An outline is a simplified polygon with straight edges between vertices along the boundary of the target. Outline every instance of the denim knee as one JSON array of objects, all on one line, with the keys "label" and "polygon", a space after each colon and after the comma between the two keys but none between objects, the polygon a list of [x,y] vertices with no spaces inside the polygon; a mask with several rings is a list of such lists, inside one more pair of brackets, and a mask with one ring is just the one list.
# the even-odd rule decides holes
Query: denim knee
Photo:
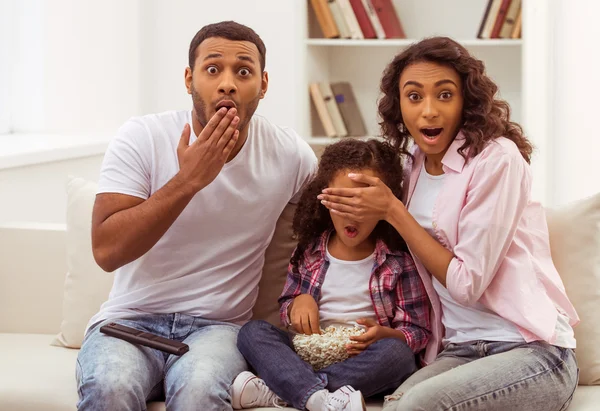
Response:
[{"label": "denim knee", "polygon": [[128,374],[110,373],[98,373],[91,378],[82,378],[79,384],[79,388],[80,399],[77,408],[84,411],[101,410],[146,410],[146,400],[142,386],[129,378]]},{"label": "denim knee", "polygon": [[264,339],[265,333],[273,326],[266,321],[262,320],[252,320],[247,323],[239,330],[237,342],[237,346],[239,350],[243,353],[247,348],[252,346],[258,339]]},{"label": "denim knee", "polygon": [[410,374],[414,373],[417,369],[416,357],[408,345],[403,340],[396,338],[386,338],[376,342],[378,350],[381,350],[383,356],[390,365],[394,367],[400,367],[405,371]]},{"label": "denim knee", "polygon": [[410,388],[407,392],[402,394],[398,400],[387,402],[384,408],[385,411],[439,411],[448,409],[440,402],[439,393],[429,391],[422,389],[418,384],[417,386]]},{"label": "denim knee", "polygon": [[168,382],[167,409],[190,410],[202,410],[202,411],[230,409],[230,396],[229,392],[230,380],[221,367],[199,366],[194,371],[189,371],[184,375],[179,375]]}]

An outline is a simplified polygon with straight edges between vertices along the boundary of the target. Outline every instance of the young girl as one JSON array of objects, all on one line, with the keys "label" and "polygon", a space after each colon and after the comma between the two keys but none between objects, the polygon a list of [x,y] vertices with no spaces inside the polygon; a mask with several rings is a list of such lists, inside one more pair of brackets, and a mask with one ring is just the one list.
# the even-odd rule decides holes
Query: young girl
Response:
[{"label": "young girl", "polygon": [[279,301],[282,323],[296,332],[305,334],[320,333],[320,329],[333,324],[353,327],[357,322],[367,330],[346,347],[350,358],[316,371],[293,351],[292,335],[264,321],[252,321],[243,326],[238,336],[238,348],[261,378],[249,372],[240,373],[232,385],[232,402],[235,409],[288,404],[300,410],[365,410],[363,398],[393,390],[416,370],[415,357],[427,344],[430,336],[429,321],[429,301],[412,259],[402,238],[388,223],[374,219],[351,220],[332,215],[316,197],[325,187],[346,188],[363,186],[352,182],[348,174],[360,173],[376,177],[387,183],[398,198],[401,194],[402,165],[396,150],[390,145],[376,140],[364,141],[347,139],[329,146],[324,151],[317,175],[304,190],[294,218],[293,229],[300,240],[290,262],[287,281]]},{"label": "young girl", "polygon": [[[498,86],[486,75],[484,64],[471,55],[462,45],[448,38],[435,37],[418,42],[397,55],[385,71],[381,85],[383,94],[379,107],[383,136],[406,156],[411,171],[405,181],[405,201],[398,200],[384,181],[368,176],[355,176],[354,181],[364,183],[368,188],[339,189],[327,188],[321,198],[337,217],[350,219],[379,218],[392,224],[407,243],[432,303],[432,337],[425,351],[424,361],[429,364],[407,379],[388,400],[385,411],[445,410],[528,411],[562,411],[568,407],[576,387],[578,372],[574,350],[576,343],[572,327],[579,321],[551,258],[548,231],[543,209],[531,199],[532,176],[530,166],[532,147],[519,125],[510,121],[510,109],[507,103],[498,99]],[[410,143],[414,145],[411,153],[406,152]]]}]

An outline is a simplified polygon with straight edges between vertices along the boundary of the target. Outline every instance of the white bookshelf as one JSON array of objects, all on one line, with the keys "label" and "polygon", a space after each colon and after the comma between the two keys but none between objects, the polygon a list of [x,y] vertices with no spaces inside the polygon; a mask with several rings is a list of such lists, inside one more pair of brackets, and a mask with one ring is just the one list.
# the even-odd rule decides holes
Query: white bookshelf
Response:
[{"label": "white bookshelf", "polygon": [[[304,85],[302,113],[306,127],[302,131],[311,145],[325,145],[338,140],[315,135],[311,126],[315,112],[311,108],[308,86],[311,82],[329,81],[347,81],[351,83],[369,135],[374,136],[379,135],[377,108],[380,80],[384,69],[396,54],[420,39],[437,35],[448,36],[460,42],[474,55],[485,63],[488,75],[499,85],[500,97],[508,101],[512,109],[512,120],[522,122],[523,100],[523,39],[477,39],[477,34],[488,0],[393,0],[394,4],[408,39],[370,39],[360,40],[323,38],[309,0],[303,2],[306,19],[306,31],[303,42],[305,61]],[[535,0],[523,0],[524,12],[526,2]],[[523,24],[528,24],[524,13]]]},{"label": "white bookshelf", "polygon": [[[365,39],[361,40],[343,39],[330,39],[310,38],[306,40],[306,46],[321,47],[406,47],[418,41],[417,39]],[[519,47],[523,44],[521,39],[488,39],[484,40],[480,39],[455,39],[463,45],[467,47]]]}]

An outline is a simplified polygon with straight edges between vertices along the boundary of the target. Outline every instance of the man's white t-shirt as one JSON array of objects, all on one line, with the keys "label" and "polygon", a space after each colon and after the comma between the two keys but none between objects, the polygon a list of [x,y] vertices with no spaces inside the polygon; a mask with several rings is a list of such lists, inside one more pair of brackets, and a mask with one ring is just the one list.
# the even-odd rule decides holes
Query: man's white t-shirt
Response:
[{"label": "man's white t-shirt", "polygon": [[[258,286],[264,262],[264,253],[273,235],[277,219],[288,202],[297,202],[301,189],[316,170],[317,159],[309,145],[291,129],[278,127],[259,115],[254,115],[249,124],[248,138],[236,157],[226,164],[213,182],[196,194],[181,214],[160,240],[143,256],[117,270],[109,299],[90,321],[89,326],[101,320],[126,317],[146,313],[161,314],[178,312],[213,320],[242,323],[250,319],[258,293]],[[147,199],[169,181],[179,170],[177,148],[185,123],[191,124],[191,111],[172,111],[130,119],[121,127],[106,151],[99,180],[99,193],[120,193]],[[190,145],[197,139],[192,131]]]}]

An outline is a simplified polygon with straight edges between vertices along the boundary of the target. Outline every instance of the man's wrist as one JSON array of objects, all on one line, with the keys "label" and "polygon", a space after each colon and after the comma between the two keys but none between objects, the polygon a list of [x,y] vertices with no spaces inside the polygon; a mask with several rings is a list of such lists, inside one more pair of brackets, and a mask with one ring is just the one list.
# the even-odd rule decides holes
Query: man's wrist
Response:
[{"label": "man's wrist", "polygon": [[196,184],[187,180],[179,171],[171,180],[171,182],[176,189],[181,192],[186,196],[192,197],[204,188],[204,187]]}]

